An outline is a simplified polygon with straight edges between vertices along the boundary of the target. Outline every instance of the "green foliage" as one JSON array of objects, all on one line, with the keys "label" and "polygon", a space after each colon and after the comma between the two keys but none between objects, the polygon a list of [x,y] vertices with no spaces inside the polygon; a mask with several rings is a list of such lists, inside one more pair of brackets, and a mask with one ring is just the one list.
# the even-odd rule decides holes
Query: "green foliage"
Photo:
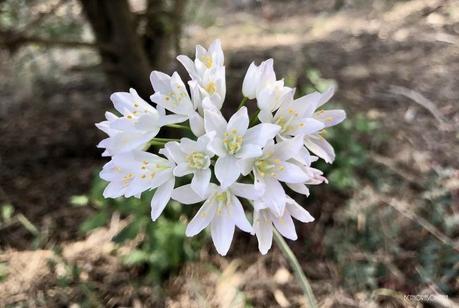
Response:
[{"label": "green foliage", "polygon": [[107,224],[113,213],[117,212],[123,217],[128,217],[129,223],[112,239],[116,243],[122,245],[130,241],[136,243],[135,248],[122,258],[125,266],[133,266],[145,269],[146,278],[155,281],[160,281],[179,269],[185,261],[196,258],[200,249],[206,241],[208,236],[204,233],[192,238],[185,237],[186,222],[194,210],[193,207],[182,206],[176,202],[171,201],[158,221],[152,222],[150,216],[150,203],[153,192],[143,193],[140,199],[134,198],[104,199],[101,194],[107,183],[97,178],[94,182],[92,188],[87,197],[89,204],[96,208],[97,212],[81,224],[80,230],[85,233]]},{"label": "green foliage", "polygon": [[1,206],[1,215],[2,221],[6,222],[10,221],[13,216],[14,212],[14,207],[10,204],[5,204]]},{"label": "green foliage", "polygon": [[333,145],[335,152],[339,154],[331,166],[322,162],[319,169],[323,170],[330,182],[331,186],[339,190],[347,190],[352,188],[356,188],[359,184],[359,170],[365,169],[368,159],[369,148],[371,144],[369,141],[370,138],[377,142],[375,135],[378,133],[378,126],[377,122],[370,120],[362,114],[358,114],[353,116],[348,117],[344,122],[337,126],[327,130],[326,135],[327,140]]}]

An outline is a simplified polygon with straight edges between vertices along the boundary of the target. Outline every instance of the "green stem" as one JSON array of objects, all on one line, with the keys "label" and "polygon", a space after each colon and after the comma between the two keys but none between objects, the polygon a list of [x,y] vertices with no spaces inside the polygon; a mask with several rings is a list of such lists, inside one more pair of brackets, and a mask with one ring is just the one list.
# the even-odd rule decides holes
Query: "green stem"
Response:
[{"label": "green stem", "polygon": [[285,258],[287,259],[302,289],[307,300],[308,305],[310,308],[314,308],[318,307],[317,302],[313,293],[311,286],[302,269],[295,255],[283,238],[278,232],[275,228],[273,231],[274,239],[277,245],[280,249]]},{"label": "green stem", "polygon": [[249,99],[247,97],[243,97],[243,98],[240,103],[238,107],[238,110],[244,106]]},{"label": "green stem", "polygon": [[191,128],[187,126],[183,125],[173,124],[169,124],[165,126],[167,127],[181,129],[191,130]]},{"label": "green stem", "polygon": [[257,111],[257,112],[252,115],[250,119],[250,123],[249,126],[252,126],[257,123],[258,119],[258,116],[260,112],[260,110]]},{"label": "green stem", "polygon": [[179,141],[178,139],[168,138],[154,138],[145,146],[144,150],[148,150],[150,146],[155,146],[153,145],[160,146],[164,146],[164,144],[170,141]]},{"label": "green stem", "polygon": [[171,138],[154,138],[150,141],[162,142],[177,141],[179,141],[179,139]]}]

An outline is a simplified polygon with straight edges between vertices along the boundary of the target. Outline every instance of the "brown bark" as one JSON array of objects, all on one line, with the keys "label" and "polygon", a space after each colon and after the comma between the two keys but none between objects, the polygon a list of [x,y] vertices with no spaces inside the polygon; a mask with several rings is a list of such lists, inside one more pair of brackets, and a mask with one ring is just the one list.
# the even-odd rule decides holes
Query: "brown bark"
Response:
[{"label": "brown bark", "polygon": [[122,90],[126,91],[128,87],[134,87],[142,96],[147,97],[152,91],[149,79],[149,74],[151,70],[151,66],[141,40],[136,31],[134,24],[134,19],[127,0],[80,0],[84,11],[91,26],[94,32],[98,45],[103,46],[109,46],[109,48],[98,48],[100,54],[105,72],[108,78],[115,90]]},{"label": "brown bark", "polygon": [[186,4],[186,0],[172,0],[168,8],[166,1],[160,0],[148,0],[147,5],[147,9],[145,13],[146,21],[144,37],[144,47],[149,58],[155,69],[170,71],[170,65],[175,56],[179,51],[179,39],[181,35],[183,16]]}]

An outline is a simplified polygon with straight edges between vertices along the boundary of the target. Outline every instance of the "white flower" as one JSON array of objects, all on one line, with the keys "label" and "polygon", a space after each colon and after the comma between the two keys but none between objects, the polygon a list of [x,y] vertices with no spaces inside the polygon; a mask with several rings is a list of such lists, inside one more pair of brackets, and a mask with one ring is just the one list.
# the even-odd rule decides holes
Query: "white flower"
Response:
[{"label": "white flower", "polygon": [[293,93],[289,93],[288,97],[273,116],[271,112],[262,110],[259,115],[260,121],[264,123],[274,123],[280,126],[281,128],[278,135],[281,140],[284,139],[300,135],[309,135],[318,132],[326,126],[320,121],[313,118],[312,112],[316,104],[314,96],[308,95],[302,97],[294,100],[293,97]]},{"label": "white flower", "polygon": [[175,167],[173,172],[175,176],[181,177],[190,174],[194,174],[191,183],[191,187],[198,195],[203,196],[206,194],[211,178],[211,171],[209,168],[211,163],[211,159],[215,154],[207,149],[210,139],[208,135],[200,136],[196,142],[187,138],[181,138],[180,143],[176,142],[169,142],[165,145],[165,149],[169,154],[172,160],[176,162],[177,166]]},{"label": "white flower", "polygon": [[269,59],[265,61],[263,61],[258,67],[253,61],[250,65],[247,71],[243,81],[242,92],[244,96],[250,99],[254,99],[261,90],[265,88],[266,85],[274,83],[276,80],[276,76],[273,67],[273,59]]},{"label": "white flower", "polygon": [[279,80],[274,82],[268,83],[259,91],[256,96],[258,108],[263,112],[272,112],[276,110],[285,103],[293,97],[294,90],[292,88],[284,86],[284,80]]},{"label": "white flower", "polygon": [[195,60],[194,61],[185,55],[181,55],[177,56],[178,61],[182,63],[182,64],[188,72],[191,78],[196,80],[201,81],[206,70],[223,67],[224,63],[224,55],[221,46],[221,42],[217,38],[210,46],[208,50],[200,45],[196,46]]},{"label": "white flower", "polygon": [[112,94],[110,98],[113,103],[116,110],[122,114],[121,118],[110,112],[105,113],[107,120],[96,124],[97,127],[106,133],[109,137],[101,141],[97,146],[106,149],[102,156],[110,156],[128,152],[132,150],[140,150],[153,138],[157,135],[161,127],[166,125],[185,121],[186,117],[175,115],[166,115],[164,110],[161,108],[156,109],[141,98],[134,89],[130,89],[130,92],[117,92]]},{"label": "white flower", "polygon": [[194,83],[190,84],[190,88],[197,86],[203,97],[209,97],[210,101],[217,109],[221,109],[226,93],[226,85],[224,61],[224,56],[221,48],[221,44],[219,40],[215,40],[210,46],[208,50],[198,44],[196,47],[196,56],[194,61],[187,56],[183,55],[179,55],[177,58],[182,64],[188,72]]},{"label": "white flower", "polygon": [[259,249],[262,254],[266,254],[272,246],[273,226],[278,230],[280,234],[289,239],[296,240],[297,236],[294,224],[292,217],[302,222],[306,223],[314,221],[314,218],[302,207],[294,200],[287,196],[285,211],[279,216],[261,202],[254,202],[255,211],[254,212],[253,232],[257,236]]},{"label": "white flower", "polygon": [[197,213],[187,226],[186,235],[190,237],[199,233],[205,228],[210,225],[211,236],[218,253],[225,256],[230,247],[234,232],[235,226],[246,232],[252,232],[252,227],[247,219],[242,205],[237,196],[251,200],[258,199],[263,192],[262,187],[258,187],[248,184],[235,183],[227,188],[223,188],[211,183],[207,194],[203,197],[196,194],[189,184],[177,188],[173,190],[172,198],[177,201],[184,204],[191,204],[200,202],[206,200]]},{"label": "white flower", "polygon": [[158,71],[153,71],[150,76],[151,83],[155,92],[150,98],[153,102],[174,113],[187,116],[195,112],[194,107],[188,94],[186,87],[177,72],[175,72],[170,76]]},{"label": "white flower", "polygon": [[[313,110],[311,112],[313,118],[323,123],[325,128],[334,126],[340,123],[346,118],[346,114],[344,110],[322,110],[316,111],[316,109],[328,102],[333,95],[335,90],[335,87],[331,87],[323,93],[319,93],[317,92],[310,94],[314,99],[315,102]],[[319,132],[315,132],[317,133],[305,135],[304,142],[306,147],[312,152],[329,163],[333,162],[335,158],[335,153],[333,147],[323,138]]]},{"label": "white flower", "polygon": [[198,81],[199,88],[203,96],[209,97],[210,101],[217,109],[221,109],[223,103],[225,98],[226,92],[225,67],[216,67],[211,69],[204,72],[201,79],[196,81]]},{"label": "white flower", "polygon": [[276,144],[272,141],[264,147],[262,155],[254,159],[247,160],[243,173],[245,175],[252,171],[254,172],[256,182],[265,185],[265,193],[261,198],[264,203],[274,212],[278,215],[282,214],[284,210],[287,196],[280,182],[284,182],[290,184],[304,183],[310,179],[309,175],[302,170],[298,165],[290,161],[288,161],[298,156],[300,151],[303,147],[301,136],[296,138],[283,141]]},{"label": "white flower", "polygon": [[151,201],[151,217],[153,221],[157,219],[164,209],[170,199],[175,183],[175,178],[173,174],[174,163],[166,159],[151,153],[140,151],[131,151],[131,152],[114,156],[110,162],[105,165],[100,173],[100,177],[110,183],[105,189],[103,194],[105,198],[116,198],[121,196],[130,197],[134,196],[139,197],[142,192],[156,188],[156,191]]},{"label": "white flower", "polygon": [[246,164],[245,160],[257,157],[262,154],[262,149],[266,142],[274,137],[280,129],[277,125],[269,124],[260,124],[248,129],[249,123],[248,113],[246,107],[241,107],[231,118],[227,123],[219,111],[205,110],[205,129],[207,133],[215,132],[215,136],[209,145],[209,149],[219,156],[215,165],[215,175],[223,187],[227,187],[236,181]]},{"label": "white flower", "polygon": [[311,163],[318,160],[318,157],[310,155],[308,151],[303,147],[299,154],[290,160],[293,164],[297,165],[304,173],[308,175],[309,179],[303,183],[287,183],[287,186],[291,189],[296,192],[304,195],[309,197],[309,189],[306,185],[318,185],[324,183],[328,183],[327,179],[323,176],[323,172],[315,168],[311,167]]}]

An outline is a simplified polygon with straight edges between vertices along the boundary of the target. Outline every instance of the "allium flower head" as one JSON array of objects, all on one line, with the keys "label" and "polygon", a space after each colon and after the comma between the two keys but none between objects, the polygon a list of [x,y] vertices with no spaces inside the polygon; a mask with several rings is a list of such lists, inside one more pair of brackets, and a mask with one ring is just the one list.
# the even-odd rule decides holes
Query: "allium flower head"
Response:
[{"label": "allium flower head", "polygon": [[[111,157],[111,161],[104,165],[99,177],[109,182],[103,194],[105,198],[138,197],[145,191],[154,190],[151,206],[151,217],[153,221],[159,217],[171,198],[183,204],[203,203],[186,228],[186,236],[193,236],[208,228],[217,252],[225,256],[229,250],[236,227],[257,237],[260,252],[264,254],[270,249],[274,228],[287,239],[296,240],[297,235],[292,217],[305,223],[315,220],[290,194],[290,190],[300,195],[309,196],[309,186],[327,183],[322,171],[313,167],[313,163],[320,158],[331,164],[336,156],[331,145],[322,137],[324,130],[343,121],[346,116],[344,110],[317,110],[333,97],[334,87],[322,93],[316,92],[295,99],[295,89],[286,86],[283,79],[277,80],[272,59],[267,60],[258,65],[251,63],[242,83],[243,99],[240,106],[227,121],[222,114],[226,93],[224,57],[220,41],[216,39],[208,49],[197,45],[194,59],[181,55],[177,57],[189,74],[188,87],[176,71],[171,75],[156,71],[152,72],[150,78],[154,93],[150,97],[152,104],[141,98],[133,88],[128,92],[116,92],[110,97],[118,114],[106,112],[106,120],[95,125],[109,136],[97,145],[105,150],[102,155]],[[160,137],[164,126],[189,129],[194,136],[178,139]],[[259,107],[255,114],[250,115],[246,103]],[[177,177],[189,183],[175,189]],[[242,205],[241,198],[249,202]]]}]

